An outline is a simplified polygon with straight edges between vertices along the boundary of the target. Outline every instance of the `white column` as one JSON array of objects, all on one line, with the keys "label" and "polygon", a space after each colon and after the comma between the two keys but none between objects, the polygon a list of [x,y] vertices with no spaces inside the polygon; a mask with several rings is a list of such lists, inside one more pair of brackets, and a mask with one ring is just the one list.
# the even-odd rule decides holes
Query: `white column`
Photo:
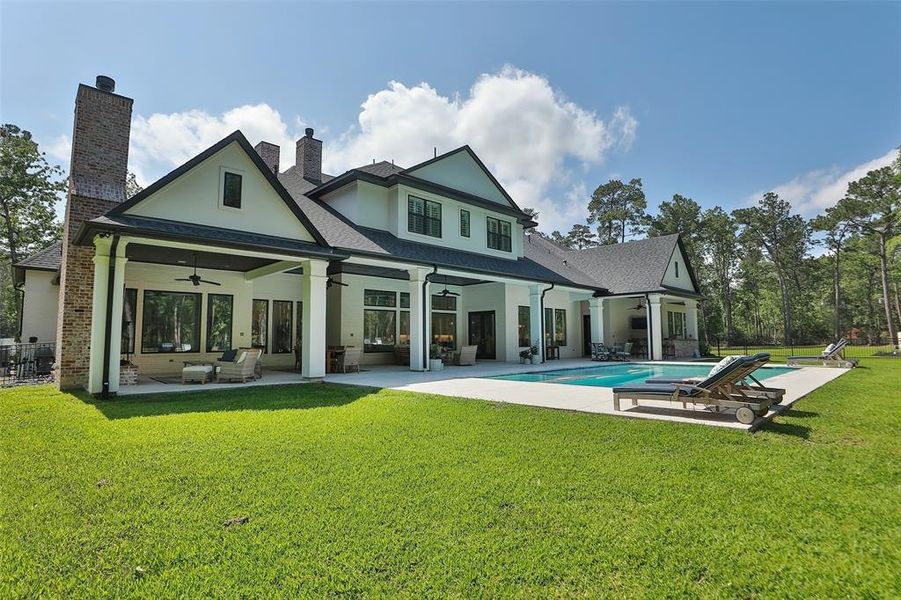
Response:
[{"label": "white column", "polygon": [[303,303],[302,327],[303,331],[302,356],[302,363],[301,370],[303,378],[320,378],[325,376],[326,330],[326,289],[328,260],[310,259],[303,262],[303,268],[301,298]]},{"label": "white column", "polygon": [[687,311],[686,316],[687,333],[690,339],[697,341],[698,339],[698,309],[697,300],[686,300],[685,302]]},{"label": "white column", "polygon": [[604,343],[604,302],[602,298],[593,297],[589,299],[589,310],[591,330],[591,343]]},{"label": "white column", "polygon": [[102,392],[103,376],[103,359],[109,271],[109,254],[112,237],[98,235],[94,237],[95,254],[93,259],[94,265],[90,344],[88,386],[89,393],[96,394]]},{"label": "white column", "polygon": [[425,344],[427,340],[426,331],[423,325],[423,318],[424,310],[423,301],[424,297],[423,286],[426,276],[430,271],[425,268],[416,267],[409,270],[410,282],[409,286],[410,302],[410,371],[423,371],[428,369],[428,356]]},{"label": "white column", "polygon": [[651,360],[662,360],[663,356],[663,340],[662,321],[661,298],[660,294],[652,294],[649,296],[648,315],[649,327],[651,331]]},{"label": "white column", "polygon": [[118,393],[120,382],[121,341],[122,331],[122,322],[124,306],[125,268],[128,260],[125,256],[126,247],[128,242],[120,239],[114,260],[115,264],[113,287],[110,336],[109,375],[109,393]]},{"label": "white column", "polygon": [[544,337],[541,325],[542,324],[541,293],[544,286],[538,285],[532,285],[530,288],[530,344],[534,344],[537,342],[539,350],[539,357],[544,358]]}]

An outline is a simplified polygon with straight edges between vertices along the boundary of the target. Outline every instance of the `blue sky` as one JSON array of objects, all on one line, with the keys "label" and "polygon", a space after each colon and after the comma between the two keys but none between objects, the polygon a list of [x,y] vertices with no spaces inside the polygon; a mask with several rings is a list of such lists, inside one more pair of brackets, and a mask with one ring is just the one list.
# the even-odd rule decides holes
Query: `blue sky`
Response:
[{"label": "blue sky", "polygon": [[671,3],[428,4],[150,3],[95,4],[3,3],[0,55],[0,117],[32,131],[54,160],[65,165],[76,85],[104,72],[117,79],[117,91],[135,99],[132,166],[147,183],[240,125],[254,144],[263,136],[283,145],[283,165],[294,159],[291,141],[309,124],[326,143],[326,167],[337,171],[376,158],[407,164],[469,142],[521,204],[540,207],[543,228],[564,227],[579,219],[591,190],[611,177],[642,177],[651,207],[679,192],[705,205],[732,208],[771,188],[784,193],[807,215],[839,198],[848,179],[886,162],[901,140],[901,3],[695,4]]}]

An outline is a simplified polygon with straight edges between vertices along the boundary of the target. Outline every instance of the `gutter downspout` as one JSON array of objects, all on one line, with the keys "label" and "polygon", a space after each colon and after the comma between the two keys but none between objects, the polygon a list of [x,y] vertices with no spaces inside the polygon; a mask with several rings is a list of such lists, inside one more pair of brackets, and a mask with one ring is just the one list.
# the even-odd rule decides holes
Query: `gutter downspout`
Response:
[{"label": "gutter downspout", "polygon": [[109,251],[108,282],[106,304],[106,317],[103,347],[103,361],[101,398],[105,400],[109,397],[110,362],[112,317],[113,309],[112,304],[115,282],[114,282],[116,263],[117,248],[120,236],[114,233]]},{"label": "gutter downspout", "polygon": [[430,282],[430,278],[437,273],[438,269],[437,265],[432,264],[433,271],[425,276],[422,286],[421,311],[421,323],[423,335],[423,345],[422,349],[423,363],[423,371],[429,371],[430,347],[430,343],[427,343],[430,333],[426,331],[427,317],[427,313],[426,309],[427,303],[427,288]]},{"label": "gutter downspout", "polygon": [[541,293],[540,298],[540,310],[541,314],[540,323],[540,334],[542,342],[541,348],[542,350],[542,358],[541,362],[542,364],[546,362],[546,347],[547,341],[545,333],[545,315],[544,304],[545,294],[555,288],[555,283],[551,283],[549,288],[544,289]]},{"label": "gutter downspout", "polygon": [[14,286],[14,291],[19,295],[18,302],[18,311],[17,338],[21,343],[22,339],[24,316],[24,310],[25,290],[19,286]]}]

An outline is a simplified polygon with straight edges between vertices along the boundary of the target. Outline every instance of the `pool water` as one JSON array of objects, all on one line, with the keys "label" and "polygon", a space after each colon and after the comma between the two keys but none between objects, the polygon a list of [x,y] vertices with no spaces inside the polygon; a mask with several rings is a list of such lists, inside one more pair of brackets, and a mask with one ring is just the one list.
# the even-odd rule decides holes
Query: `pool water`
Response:
[{"label": "pool water", "polygon": [[[623,363],[612,365],[596,366],[581,368],[492,376],[487,378],[513,381],[550,383],[585,386],[608,387],[643,384],[646,379],[658,377],[679,378],[706,377],[713,365],[709,364],[685,365],[663,364],[645,364]],[[755,371],[754,376],[760,380],[795,371],[793,367],[772,367],[766,366]]]}]

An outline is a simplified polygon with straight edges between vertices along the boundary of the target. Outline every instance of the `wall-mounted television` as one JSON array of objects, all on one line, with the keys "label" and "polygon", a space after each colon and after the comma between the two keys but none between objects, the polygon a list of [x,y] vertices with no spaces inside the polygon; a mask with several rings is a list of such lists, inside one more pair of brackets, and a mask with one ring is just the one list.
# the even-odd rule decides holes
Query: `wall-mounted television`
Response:
[{"label": "wall-mounted television", "polygon": [[647,330],[647,317],[631,317],[631,329],[636,330]]}]

